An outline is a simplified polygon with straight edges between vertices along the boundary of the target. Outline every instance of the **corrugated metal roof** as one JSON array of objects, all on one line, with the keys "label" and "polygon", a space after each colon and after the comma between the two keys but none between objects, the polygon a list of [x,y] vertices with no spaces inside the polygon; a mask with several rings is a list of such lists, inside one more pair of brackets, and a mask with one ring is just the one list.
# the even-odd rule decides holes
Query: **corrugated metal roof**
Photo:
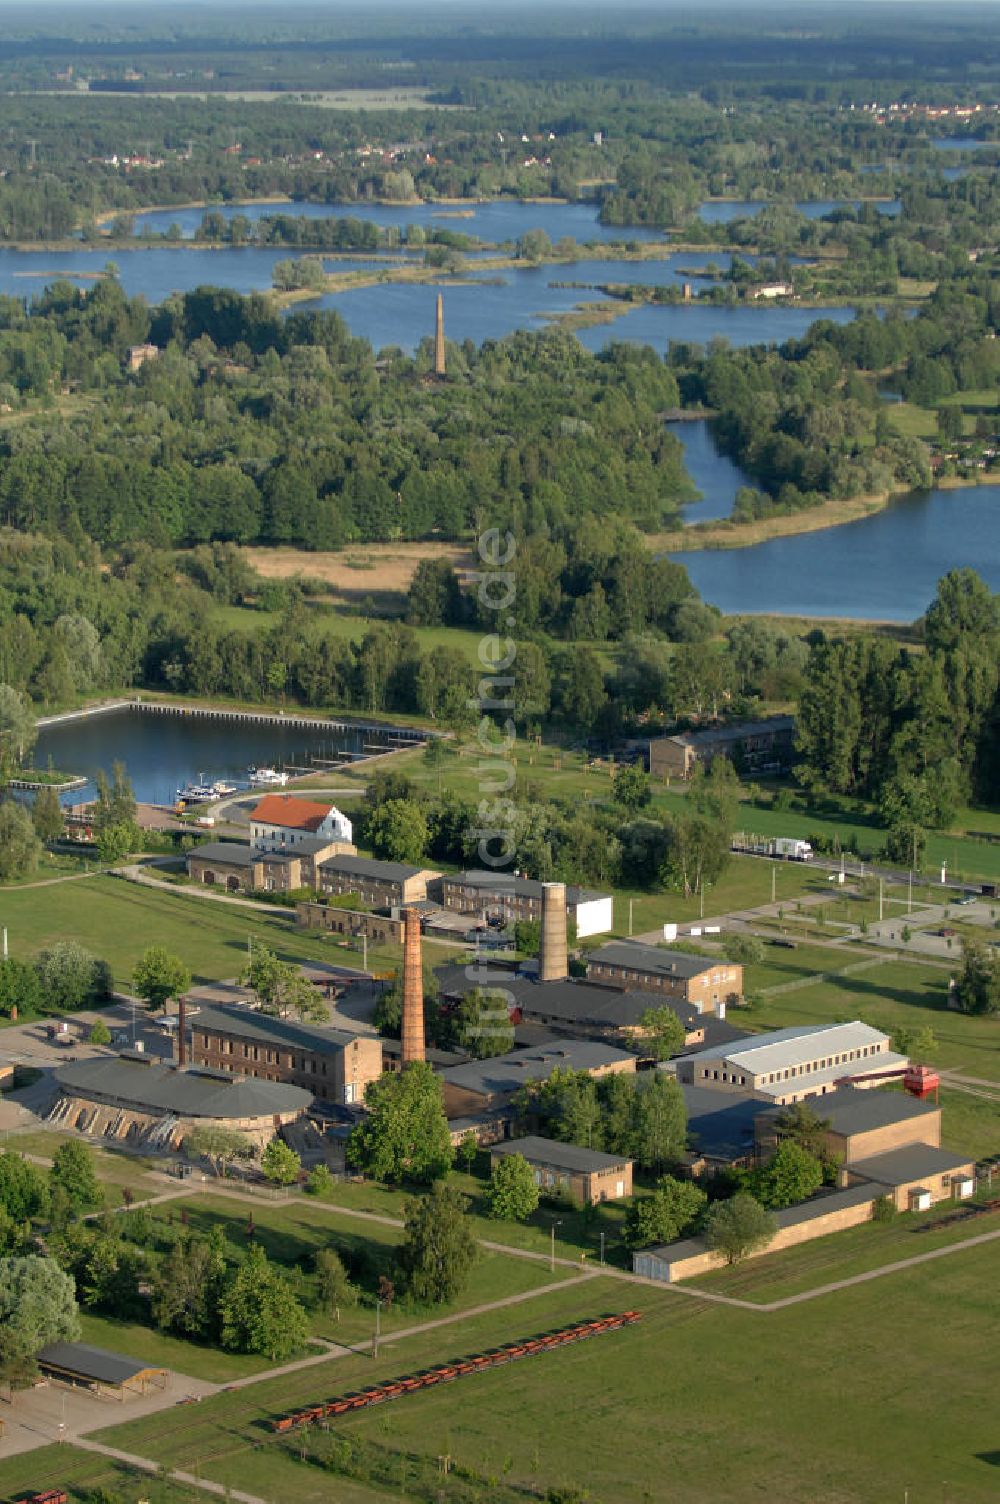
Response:
[{"label": "corrugated metal roof", "polygon": [[58,1342],[47,1345],[37,1355],[37,1360],[42,1369],[49,1368],[95,1382],[119,1385],[144,1373],[164,1371],[154,1365],[136,1361],[125,1356],[84,1343]]},{"label": "corrugated metal roof", "polygon": [[[888,1041],[888,1037],[882,1032],[856,1020],[848,1023],[793,1027],[768,1032],[743,1041],[736,1050],[725,1044],[698,1052],[693,1058],[698,1062],[713,1059],[723,1059],[755,1075],[777,1071],[817,1057],[817,1053],[835,1054]],[[854,1062],[836,1068],[836,1075],[848,1074]],[[884,1059],[888,1067],[901,1057],[886,1055]]]}]

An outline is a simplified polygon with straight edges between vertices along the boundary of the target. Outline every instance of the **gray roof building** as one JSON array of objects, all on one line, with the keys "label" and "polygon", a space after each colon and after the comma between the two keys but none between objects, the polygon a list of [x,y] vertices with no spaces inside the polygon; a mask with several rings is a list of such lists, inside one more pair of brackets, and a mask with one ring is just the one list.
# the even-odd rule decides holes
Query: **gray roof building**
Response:
[{"label": "gray roof building", "polygon": [[[867,1133],[905,1121],[931,1117],[940,1111],[936,1103],[918,1099],[904,1092],[879,1089],[861,1089],[845,1087],[824,1095],[813,1108],[820,1121],[829,1123],[829,1131],[844,1136]],[[784,1109],[765,1109],[760,1116],[759,1124],[770,1126]]]},{"label": "gray roof building", "polygon": [[847,1167],[851,1175],[894,1188],[907,1185],[917,1181],[930,1180],[969,1168],[970,1155],[961,1155],[929,1145],[916,1144],[902,1147],[861,1161],[853,1162]]},{"label": "gray roof building", "polygon": [[447,1095],[449,1091],[488,1097],[510,1095],[527,1083],[547,1080],[555,1070],[602,1072],[606,1070],[635,1070],[635,1056],[631,1053],[597,1041],[565,1039],[554,1043],[455,1066],[442,1072],[441,1079]]},{"label": "gray roof building", "polygon": [[[541,901],[544,885],[541,881],[515,875],[507,872],[473,869],[445,876],[448,884],[458,884],[487,893],[529,898]],[[581,903],[604,898],[608,896],[598,891],[586,889],[572,884],[566,884],[566,903],[572,907]]]},{"label": "gray roof building", "polygon": [[153,1115],[161,1114],[187,1118],[228,1119],[254,1119],[305,1111],[311,1105],[311,1094],[303,1089],[277,1082],[194,1067],[182,1069],[139,1054],[125,1054],[114,1057],[96,1056],[59,1067],[54,1076],[65,1095],[87,1098],[114,1099],[124,1106]]},{"label": "gray roof building", "polygon": [[249,868],[262,858],[249,844],[235,841],[211,841],[193,847],[190,854],[207,861],[216,861],[232,865]]},{"label": "gray roof building", "polygon": [[521,1138],[506,1140],[491,1147],[491,1154],[495,1156],[507,1156],[518,1154],[529,1160],[542,1160],[548,1165],[570,1173],[590,1173],[614,1169],[627,1161],[627,1156],[610,1154],[536,1135],[530,1135]]},{"label": "gray roof building", "polygon": [[666,978],[690,979],[726,963],[716,956],[694,955],[671,948],[631,941],[610,941],[590,952],[587,962],[600,962],[625,969],[631,969]]},{"label": "gray roof building", "polygon": [[428,869],[412,865],[345,854],[332,857],[319,865],[321,871],[327,869],[341,873],[386,882],[401,882],[419,875]]}]

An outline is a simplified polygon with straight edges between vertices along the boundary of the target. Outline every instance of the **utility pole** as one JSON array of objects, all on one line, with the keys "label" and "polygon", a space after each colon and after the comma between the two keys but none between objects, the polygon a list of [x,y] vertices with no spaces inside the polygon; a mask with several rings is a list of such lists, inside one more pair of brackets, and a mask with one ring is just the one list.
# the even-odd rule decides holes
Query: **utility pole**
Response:
[{"label": "utility pole", "polygon": [[555,1236],[556,1230],[561,1224],[561,1219],[552,1223],[550,1227],[550,1270],[554,1272],[555,1266]]},{"label": "utility pole", "polygon": [[880,876],[879,881],[879,920],[881,924],[883,917],[883,880]]},{"label": "utility pole", "polygon": [[2,955],[5,962],[8,958],[8,932],[6,927],[4,927],[2,933]]},{"label": "utility pole", "polygon": [[633,900],[630,896],[629,901],[629,909],[628,932],[629,937],[631,937],[633,933]]},{"label": "utility pole", "polygon": [[372,1360],[376,1359],[378,1355],[380,1336],[380,1316],[383,1303],[381,1298],[376,1297],[376,1313],[375,1328],[372,1345]]},{"label": "utility pole", "polygon": [[603,1267],[605,1263],[605,1234],[604,1230],[600,1230],[600,1263]]},{"label": "utility pole", "polygon": [[772,862],[771,901],[773,905],[776,901],[776,880],[777,864]]}]

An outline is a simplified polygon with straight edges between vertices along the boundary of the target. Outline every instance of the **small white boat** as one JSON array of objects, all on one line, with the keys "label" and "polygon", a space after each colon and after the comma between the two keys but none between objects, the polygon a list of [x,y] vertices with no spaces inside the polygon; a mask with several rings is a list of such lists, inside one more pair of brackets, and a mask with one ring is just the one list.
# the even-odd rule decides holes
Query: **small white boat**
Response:
[{"label": "small white boat", "polygon": [[214,797],[219,798],[226,798],[236,794],[240,791],[235,785],[220,780],[213,783],[213,789]]},{"label": "small white boat", "polygon": [[287,772],[279,771],[271,767],[263,767],[259,768],[251,765],[247,770],[251,785],[258,787],[283,787],[287,784],[289,777]]}]

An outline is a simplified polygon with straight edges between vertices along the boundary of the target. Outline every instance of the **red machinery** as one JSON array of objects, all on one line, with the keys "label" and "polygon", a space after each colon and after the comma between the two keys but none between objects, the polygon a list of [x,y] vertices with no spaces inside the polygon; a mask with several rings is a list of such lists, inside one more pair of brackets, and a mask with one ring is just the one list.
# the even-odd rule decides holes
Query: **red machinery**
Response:
[{"label": "red machinery", "polygon": [[[566,1344],[633,1324],[642,1318],[639,1311],[627,1311],[619,1314],[578,1323],[538,1338],[511,1344],[412,1376],[397,1379],[272,1420],[272,1427],[277,1432],[286,1432],[296,1427],[343,1415],[442,1383],[447,1382]],[[66,1495],[52,1495],[51,1504],[64,1504]],[[50,1504],[49,1495],[38,1496],[39,1504]]]},{"label": "red machinery", "polygon": [[906,1071],[903,1077],[903,1087],[908,1093],[920,1099],[927,1097],[933,1093],[935,1101],[938,1101],[939,1077],[938,1073],[928,1066],[911,1064]]}]

